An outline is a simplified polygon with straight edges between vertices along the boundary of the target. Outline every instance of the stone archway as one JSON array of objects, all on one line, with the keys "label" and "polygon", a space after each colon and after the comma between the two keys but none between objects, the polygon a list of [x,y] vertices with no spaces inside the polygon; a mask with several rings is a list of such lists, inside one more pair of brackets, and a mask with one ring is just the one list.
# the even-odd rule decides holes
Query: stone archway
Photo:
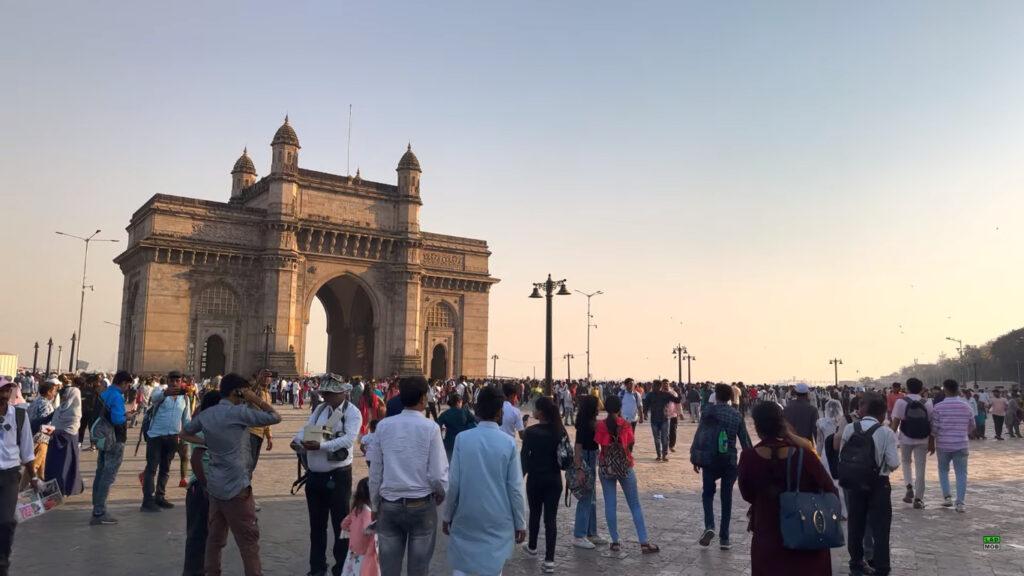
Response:
[{"label": "stone archway", "polygon": [[369,378],[375,375],[375,357],[377,345],[378,319],[373,300],[367,286],[353,275],[345,274],[327,281],[315,292],[315,298],[321,302],[326,316],[327,348],[326,371],[349,376],[360,375]]},{"label": "stone archway", "polygon": [[430,381],[448,379],[448,367],[447,350],[443,344],[438,344],[433,349],[430,367]]},{"label": "stone archway", "polygon": [[211,335],[205,341],[202,353],[201,364],[201,378],[210,378],[220,375],[224,375],[226,367],[226,362],[225,341],[220,335]]}]

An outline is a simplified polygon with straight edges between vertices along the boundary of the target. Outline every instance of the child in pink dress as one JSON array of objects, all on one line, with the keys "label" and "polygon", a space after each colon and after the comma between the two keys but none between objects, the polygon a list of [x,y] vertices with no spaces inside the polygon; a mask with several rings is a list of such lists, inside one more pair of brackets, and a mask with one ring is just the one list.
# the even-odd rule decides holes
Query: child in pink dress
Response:
[{"label": "child in pink dress", "polygon": [[348,533],[349,543],[349,549],[342,572],[342,576],[380,576],[380,571],[377,553],[377,539],[374,529],[369,526],[371,522],[371,514],[368,478],[364,478],[357,484],[354,494],[350,512],[342,522],[342,530]]}]

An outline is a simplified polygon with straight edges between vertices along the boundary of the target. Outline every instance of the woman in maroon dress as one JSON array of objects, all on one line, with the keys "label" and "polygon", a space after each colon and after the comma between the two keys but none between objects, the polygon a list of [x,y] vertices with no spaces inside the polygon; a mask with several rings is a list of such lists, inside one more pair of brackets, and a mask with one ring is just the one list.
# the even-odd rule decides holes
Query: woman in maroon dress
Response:
[{"label": "woman in maroon dress", "polygon": [[[786,490],[786,457],[795,450],[802,447],[805,452],[799,490],[814,492],[826,491],[836,492],[835,486],[807,440],[796,436],[783,418],[782,410],[775,402],[760,402],[751,411],[757,435],[762,441],[753,447],[743,450],[738,468],[738,486],[743,499],[751,504],[749,529],[752,533],[751,554],[752,576],[828,576],[832,575],[830,550],[791,550],[784,548],[780,527],[779,494]],[[790,463],[795,469],[797,461],[795,456]]]}]

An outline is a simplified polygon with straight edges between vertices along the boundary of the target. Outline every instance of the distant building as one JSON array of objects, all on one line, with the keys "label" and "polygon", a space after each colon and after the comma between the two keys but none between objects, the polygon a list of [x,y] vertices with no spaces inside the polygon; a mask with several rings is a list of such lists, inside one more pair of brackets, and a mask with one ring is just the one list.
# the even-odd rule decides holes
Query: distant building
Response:
[{"label": "distant building", "polygon": [[260,179],[246,150],[233,166],[228,203],[157,194],[135,212],[128,226],[128,248],[114,260],[124,272],[119,367],[142,373],[182,370],[203,378],[231,371],[249,375],[264,366],[293,377],[303,368],[310,308],[314,298],[319,298],[327,313],[328,348],[327,369],[336,373],[374,377],[412,373],[441,378],[464,374],[476,377],[487,374],[488,299],[490,286],[499,281],[489,275],[489,251],[486,241],[421,232],[419,223],[421,166],[410,145],[397,164],[397,185],[372,182],[356,176],[340,176],[299,167],[299,139],[287,118],[271,141],[272,157],[270,173]]}]

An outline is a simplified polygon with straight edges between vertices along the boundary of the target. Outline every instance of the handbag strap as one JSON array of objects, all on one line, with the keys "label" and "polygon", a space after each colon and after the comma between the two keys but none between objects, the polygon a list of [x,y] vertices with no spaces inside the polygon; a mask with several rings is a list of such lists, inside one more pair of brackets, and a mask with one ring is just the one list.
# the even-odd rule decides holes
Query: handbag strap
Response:
[{"label": "handbag strap", "polygon": [[791,459],[796,452],[791,452],[786,459],[786,491],[799,491],[804,453],[803,447],[796,447],[796,449],[799,453],[797,463],[796,481],[795,486],[791,487]]}]

